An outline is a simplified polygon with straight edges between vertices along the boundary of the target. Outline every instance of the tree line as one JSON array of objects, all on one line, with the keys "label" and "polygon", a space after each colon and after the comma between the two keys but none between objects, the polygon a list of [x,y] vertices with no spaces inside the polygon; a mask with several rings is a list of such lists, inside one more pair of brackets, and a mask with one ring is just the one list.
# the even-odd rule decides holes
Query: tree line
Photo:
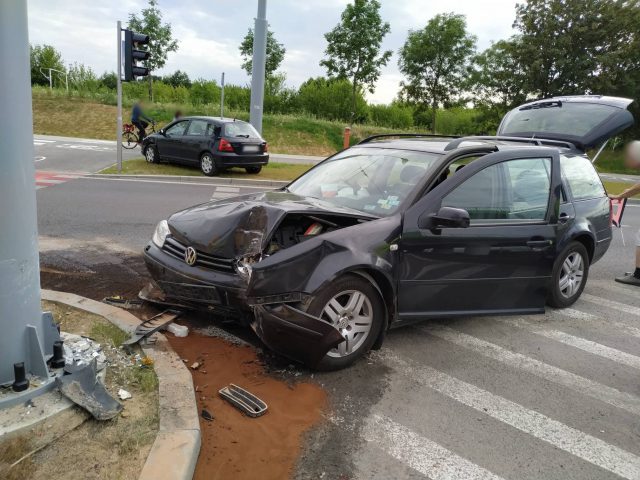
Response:
[{"label": "tree line", "polygon": [[[382,68],[392,60],[393,52],[381,47],[392,26],[381,17],[379,0],[355,0],[346,6],[337,25],[325,35],[327,45],[320,64],[326,71],[327,77],[310,78],[296,89],[287,86],[285,73],[278,71],[287,51],[269,29],[267,47],[265,113],[307,113],[321,118],[351,122],[366,122],[397,128],[421,127],[444,133],[493,133],[502,115],[509,109],[528,100],[558,95],[597,94],[625,96],[640,100],[640,0],[531,0],[515,5],[514,36],[494,42],[485,51],[477,51],[477,37],[469,32],[464,14],[447,13],[436,15],[422,28],[409,31],[396,59],[403,78],[396,98],[390,105],[369,105],[365,99],[365,91],[374,92]],[[204,105],[219,103],[219,85],[213,80],[193,79],[179,70],[163,77],[153,76],[155,101]],[[178,48],[168,24],[163,24],[156,0],[151,0],[140,16],[130,15],[130,25],[158,40],[153,56],[159,61],[149,67],[154,70],[163,66],[168,53]],[[71,88],[99,91],[115,87],[115,74],[107,73],[98,77],[86,66],[75,64],[68,69]],[[32,83],[49,84],[40,71],[47,68],[65,70],[60,55],[52,46],[32,47]],[[250,94],[248,86],[225,86],[225,101],[231,109],[248,110]],[[239,47],[243,67],[250,76],[254,32],[250,29]],[[145,95],[139,84],[126,85],[129,95]]]}]

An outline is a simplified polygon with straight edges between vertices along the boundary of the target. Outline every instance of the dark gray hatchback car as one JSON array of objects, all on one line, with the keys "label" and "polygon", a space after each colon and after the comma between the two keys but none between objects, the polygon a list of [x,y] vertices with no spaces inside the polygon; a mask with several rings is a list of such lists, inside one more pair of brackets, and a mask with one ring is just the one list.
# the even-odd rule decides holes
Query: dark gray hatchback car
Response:
[{"label": "dark gray hatchback car", "polygon": [[259,173],[264,165],[268,164],[269,156],[267,143],[251,124],[237,119],[199,116],[200,117],[183,117],[172,122],[157,132],[145,137],[142,144],[142,151],[148,163],[168,162],[200,167],[203,174],[213,176],[228,168],[237,167],[244,168],[248,173],[255,174]]},{"label": "dark gray hatchback car", "polygon": [[417,135],[372,137],[327,159],[280,190],[256,193],[202,204],[177,213],[159,223],[143,255],[155,285],[143,295],[154,300],[209,310],[246,322],[269,347],[318,369],[344,368],[371,348],[379,348],[389,328],[428,318],[494,314],[523,314],[544,312],[545,304],[566,308],[579,298],[587,280],[590,266],[604,255],[611,241],[611,202],[586,152],[634,123],[627,107],[632,100],[607,97],[558,97],[526,104],[505,115],[497,136],[448,139]]}]

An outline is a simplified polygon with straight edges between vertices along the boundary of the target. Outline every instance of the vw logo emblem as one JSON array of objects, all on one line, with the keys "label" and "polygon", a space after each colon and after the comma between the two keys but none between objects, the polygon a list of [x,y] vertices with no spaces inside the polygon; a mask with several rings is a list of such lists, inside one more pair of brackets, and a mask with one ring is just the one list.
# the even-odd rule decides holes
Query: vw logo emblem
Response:
[{"label": "vw logo emblem", "polygon": [[184,255],[184,259],[187,264],[191,266],[192,266],[196,263],[197,259],[197,253],[195,249],[191,247],[187,247],[187,248]]}]

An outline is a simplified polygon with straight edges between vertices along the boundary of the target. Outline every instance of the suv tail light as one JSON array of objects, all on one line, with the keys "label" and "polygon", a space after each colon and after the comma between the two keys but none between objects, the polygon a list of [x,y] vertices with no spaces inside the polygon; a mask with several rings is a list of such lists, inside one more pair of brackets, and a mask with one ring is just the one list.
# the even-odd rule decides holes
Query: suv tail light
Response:
[{"label": "suv tail light", "polygon": [[234,150],[232,146],[226,139],[222,138],[219,143],[218,148],[219,151],[228,152],[233,152]]},{"label": "suv tail light", "polygon": [[268,144],[269,143],[265,142],[263,152],[266,153],[268,152]]}]

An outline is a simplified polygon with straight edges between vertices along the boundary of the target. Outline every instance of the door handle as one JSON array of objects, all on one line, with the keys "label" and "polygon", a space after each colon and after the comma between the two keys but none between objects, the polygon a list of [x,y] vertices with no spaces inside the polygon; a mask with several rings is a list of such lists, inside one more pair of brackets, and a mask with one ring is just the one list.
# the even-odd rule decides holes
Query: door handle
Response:
[{"label": "door handle", "polygon": [[527,246],[528,246],[533,249],[542,249],[546,247],[550,246],[554,243],[553,242],[552,240],[530,240],[526,242]]},{"label": "door handle", "polygon": [[563,223],[563,224],[570,220],[572,217],[566,213],[565,214],[564,212],[559,215],[559,220],[558,218],[559,223]]}]

